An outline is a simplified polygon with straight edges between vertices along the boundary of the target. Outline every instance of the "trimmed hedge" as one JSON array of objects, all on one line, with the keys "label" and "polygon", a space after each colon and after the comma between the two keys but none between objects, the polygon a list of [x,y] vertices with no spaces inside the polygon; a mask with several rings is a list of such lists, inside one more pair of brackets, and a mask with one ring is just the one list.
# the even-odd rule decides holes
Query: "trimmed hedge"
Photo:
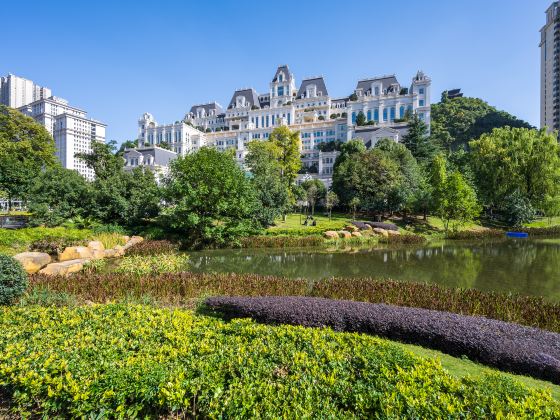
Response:
[{"label": "trimmed hedge", "polygon": [[28,285],[28,276],[21,263],[12,257],[6,255],[0,254],[0,305],[7,305],[11,304],[23,295]]},{"label": "trimmed hedge", "polygon": [[445,312],[380,304],[373,304],[350,301],[297,297],[215,297],[204,300],[207,307],[222,314],[228,318],[248,317],[267,324],[281,324],[300,325],[308,327],[330,327],[337,331],[358,332],[372,334],[439,350],[455,356],[463,356],[500,369],[551,381],[560,385],[560,334],[550,332],[485,318],[459,315]]},{"label": "trimmed hedge", "polygon": [[484,376],[480,379],[455,379],[445,372],[437,361],[418,358],[387,341],[369,336],[288,326],[270,327],[244,319],[229,323],[183,311],[124,305],[102,305],[76,308],[17,307],[0,309],[0,396],[8,397],[13,411],[22,417],[65,418],[439,418],[548,418],[560,416],[560,405],[545,391],[530,390],[515,381],[498,374]]},{"label": "trimmed hedge", "polygon": [[197,298],[213,295],[248,296],[309,296],[408,306],[482,316],[560,332],[560,304],[537,297],[481,291],[474,289],[452,289],[433,284],[403,282],[368,278],[333,278],[317,281],[251,274],[201,273],[186,272],[182,273],[170,273],[157,276],[134,276],[127,274],[106,273],[98,274],[76,273],[69,277],[50,277],[38,274],[31,276],[31,291],[72,294],[82,301],[104,302],[124,299],[130,297],[142,298],[148,296],[166,304],[184,304]]}]

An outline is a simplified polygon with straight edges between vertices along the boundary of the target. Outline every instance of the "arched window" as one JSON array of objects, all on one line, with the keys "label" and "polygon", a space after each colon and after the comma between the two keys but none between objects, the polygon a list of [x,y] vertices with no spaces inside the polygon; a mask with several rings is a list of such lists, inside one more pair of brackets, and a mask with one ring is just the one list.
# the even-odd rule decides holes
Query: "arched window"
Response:
[{"label": "arched window", "polygon": [[281,72],[278,77],[278,81],[281,82],[283,81],[283,75]]},{"label": "arched window", "polygon": [[377,107],[374,111],[374,121],[379,122],[379,110]]},{"label": "arched window", "polygon": [[367,113],[367,120],[370,121],[372,120],[372,117],[371,110],[368,110]]},{"label": "arched window", "polygon": [[395,107],[391,107],[390,110],[390,120],[393,121],[395,119],[396,109]]},{"label": "arched window", "polygon": [[399,113],[399,118],[404,118],[405,111],[405,107],[404,106],[400,106]]},{"label": "arched window", "polygon": [[355,124],[356,122],[356,114],[354,111],[352,114],[352,124]]},{"label": "arched window", "polygon": [[384,108],[383,111],[383,121],[387,121],[388,120],[387,115],[387,108]]}]

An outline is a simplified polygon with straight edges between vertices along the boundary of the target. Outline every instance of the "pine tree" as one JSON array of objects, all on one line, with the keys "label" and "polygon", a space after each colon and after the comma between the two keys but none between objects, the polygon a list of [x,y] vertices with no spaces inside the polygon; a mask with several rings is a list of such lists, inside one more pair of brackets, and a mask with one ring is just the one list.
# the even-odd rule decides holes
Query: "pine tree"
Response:
[{"label": "pine tree", "polygon": [[416,114],[409,120],[408,133],[403,138],[402,142],[411,152],[420,164],[425,164],[431,162],[435,156],[439,153],[440,149],[439,145],[428,134],[427,124],[422,120]]}]

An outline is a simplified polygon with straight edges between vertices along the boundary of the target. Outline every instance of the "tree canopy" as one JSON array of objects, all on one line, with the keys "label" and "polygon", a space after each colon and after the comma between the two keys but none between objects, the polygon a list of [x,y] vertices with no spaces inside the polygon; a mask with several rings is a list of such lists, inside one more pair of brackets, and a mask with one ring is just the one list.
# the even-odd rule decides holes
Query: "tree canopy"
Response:
[{"label": "tree canopy", "polygon": [[482,135],[478,140],[470,142],[471,154],[470,159],[480,194],[485,205],[492,207],[498,207],[509,196],[518,191],[529,200],[532,205],[538,209],[542,208],[547,197],[556,197],[560,192],[560,147],[555,134],[547,134],[545,130],[534,130],[523,128],[513,128],[505,127],[494,129],[491,133]]},{"label": "tree canopy", "polygon": [[491,132],[495,128],[507,126],[517,128],[533,128],[530,124],[504,111],[498,110],[481,99],[469,97],[459,97],[450,99],[444,94],[440,103],[432,104],[431,109],[431,137],[448,150],[466,147],[469,141],[477,139],[483,134]]},{"label": "tree canopy", "polygon": [[52,137],[44,127],[37,123],[31,118],[24,115],[16,110],[0,105],[0,189],[6,193],[10,202],[14,198],[26,198],[26,194],[35,177],[40,173],[43,168],[54,165],[56,161],[55,154],[55,145]]},{"label": "tree canopy", "polygon": [[180,234],[190,246],[199,247],[206,245],[222,245],[234,240],[239,236],[253,230],[258,224],[255,218],[255,212],[259,202],[250,180],[236,162],[230,153],[208,148],[203,148],[195,153],[178,158],[171,163],[170,174],[165,190],[166,206],[163,211],[162,221],[167,228]]}]

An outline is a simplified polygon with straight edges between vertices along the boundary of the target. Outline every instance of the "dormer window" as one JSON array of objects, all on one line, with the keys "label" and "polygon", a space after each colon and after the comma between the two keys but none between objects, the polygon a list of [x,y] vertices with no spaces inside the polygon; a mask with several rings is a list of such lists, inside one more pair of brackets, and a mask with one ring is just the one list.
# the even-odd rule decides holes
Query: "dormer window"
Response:
[{"label": "dormer window", "polygon": [[375,96],[379,96],[380,92],[379,86],[375,86],[374,89],[374,94]]},{"label": "dormer window", "polygon": [[283,81],[283,75],[281,72],[278,77],[278,81],[281,82]]},{"label": "dormer window", "polygon": [[308,85],[306,89],[306,97],[310,98],[312,97],[316,97],[316,85],[312,84],[310,85]]},{"label": "dormer window", "polygon": [[245,97],[243,96],[237,96],[236,99],[236,107],[244,107],[245,105]]}]

